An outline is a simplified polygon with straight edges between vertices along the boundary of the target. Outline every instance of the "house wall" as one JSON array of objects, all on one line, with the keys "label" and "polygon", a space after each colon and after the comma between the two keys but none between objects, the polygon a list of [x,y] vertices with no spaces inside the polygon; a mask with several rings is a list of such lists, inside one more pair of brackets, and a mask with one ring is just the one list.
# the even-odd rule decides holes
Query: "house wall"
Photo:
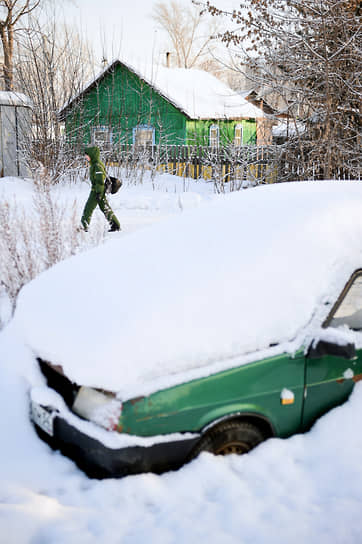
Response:
[{"label": "house wall", "polygon": [[252,144],[256,142],[256,124],[254,120],[241,120],[237,121],[231,120],[230,121],[224,120],[220,121],[208,120],[188,120],[186,123],[186,145],[209,145],[210,126],[215,125],[219,126],[219,141],[220,145],[227,145],[233,143],[235,132],[235,126],[242,123],[243,131],[243,144]]},{"label": "house wall", "polygon": [[272,129],[275,121],[266,118],[262,119],[257,119],[257,145],[272,145],[273,141],[273,136]]},{"label": "house wall", "polygon": [[134,128],[141,125],[152,126],[155,130],[155,143],[181,144],[185,142],[186,130],[186,116],[144,82],[122,65],[116,65],[113,71],[106,74],[104,78],[84,95],[82,101],[67,114],[66,125],[67,136],[75,144],[86,144],[91,142],[92,127],[99,126],[112,127],[112,145],[116,147],[117,143],[124,144],[132,144]]}]

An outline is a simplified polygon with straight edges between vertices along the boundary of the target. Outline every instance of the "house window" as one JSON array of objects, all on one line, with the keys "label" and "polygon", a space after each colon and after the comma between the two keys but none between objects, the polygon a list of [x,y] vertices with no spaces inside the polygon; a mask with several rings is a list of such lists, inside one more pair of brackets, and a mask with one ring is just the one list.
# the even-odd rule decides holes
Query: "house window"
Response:
[{"label": "house window", "polygon": [[210,147],[218,147],[219,143],[219,127],[216,125],[211,125],[209,131],[209,143]]},{"label": "house window", "polygon": [[241,146],[243,142],[243,128],[242,124],[238,124],[235,126],[234,141],[234,145],[237,146]]},{"label": "house window", "polygon": [[110,127],[102,126],[96,126],[98,127],[93,127],[92,132],[92,144],[96,145],[102,149],[107,148],[109,147],[112,141],[112,131],[108,128]]},{"label": "house window", "polygon": [[155,130],[152,126],[146,125],[139,125],[133,129],[133,144],[137,147],[149,148],[153,146],[155,142]]}]

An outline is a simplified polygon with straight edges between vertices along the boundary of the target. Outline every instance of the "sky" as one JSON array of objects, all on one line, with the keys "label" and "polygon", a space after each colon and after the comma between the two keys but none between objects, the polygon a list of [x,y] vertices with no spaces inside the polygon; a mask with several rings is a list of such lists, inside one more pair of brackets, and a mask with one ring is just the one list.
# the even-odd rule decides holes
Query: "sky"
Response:
[{"label": "sky", "polygon": [[[156,62],[160,62],[160,55],[165,55],[167,48],[166,33],[158,28],[152,18],[152,11],[158,0],[66,0],[63,5],[66,22],[75,24],[81,28],[81,33],[88,38],[94,47],[97,61],[101,61],[104,53],[108,61],[120,56],[127,60],[139,60],[147,56]],[[238,7],[239,2],[235,0],[217,0],[217,4],[222,7]],[[191,0],[177,0],[180,4],[191,5]]]}]

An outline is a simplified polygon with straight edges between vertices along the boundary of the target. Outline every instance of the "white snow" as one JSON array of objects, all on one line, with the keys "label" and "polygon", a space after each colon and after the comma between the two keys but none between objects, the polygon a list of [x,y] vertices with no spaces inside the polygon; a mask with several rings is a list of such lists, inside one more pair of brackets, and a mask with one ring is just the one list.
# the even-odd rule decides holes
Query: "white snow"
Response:
[{"label": "white snow", "polygon": [[[29,384],[43,384],[33,356],[19,334],[19,313],[16,326],[14,321],[0,333],[0,544],[92,544],[103,542],[110,544],[140,544],[146,542],[181,544],[207,538],[209,544],[278,544],[291,541],[297,544],[359,544],[362,540],[362,469],[360,461],[362,442],[360,419],[362,408],[362,385],[357,383],[349,401],[320,419],[309,433],[295,436],[287,440],[271,439],[245,456],[214,457],[206,453],[178,471],[160,476],[149,474],[128,477],[120,480],[91,481],[76,468],[72,462],[49,449],[36,435],[29,421]],[[355,207],[348,202],[350,196],[339,191],[340,213],[334,216],[342,229],[341,235],[326,222],[328,201],[322,198],[323,190],[318,188],[314,196],[321,209],[320,219],[304,226],[327,240],[336,247],[336,259],[331,267],[348,271],[349,263],[338,263],[338,251],[343,248],[342,240],[347,211]],[[114,197],[112,204],[126,227],[124,239],[133,237],[132,231],[141,223],[142,230],[148,230],[147,223],[156,221],[157,217],[181,213],[177,206],[157,211],[149,184],[134,191],[135,201],[143,191],[150,197],[148,210],[124,210],[120,204],[121,195]],[[305,282],[312,285],[316,254],[313,245],[308,263],[299,258],[298,263],[306,273]],[[271,254],[278,246],[273,233],[258,207],[254,211],[260,221],[260,229],[269,237]],[[19,201],[27,202],[25,183],[4,183],[0,179],[0,187],[8,194],[10,185],[16,190]],[[292,262],[299,255],[300,239],[290,235],[290,247],[284,261]],[[200,195],[201,201],[212,200],[206,184],[191,189]],[[73,189],[70,193],[77,196],[80,211],[86,197],[86,191]],[[269,268],[262,276],[264,281],[274,282],[275,276]],[[249,228],[240,239],[242,252],[251,233]],[[356,237],[360,236],[358,220],[352,210],[350,219],[356,224]],[[68,188],[59,186],[59,196],[68,199]],[[281,210],[271,196],[270,203],[276,213]],[[345,254],[358,246],[352,238]],[[338,191],[328,184],[328,192],[336,197]],[[250,192],[264,194],[260,189],[250,189],[241,194],[246,195]],[[357,200],[359,188],[347,189],[346,193],[354,193]],[[163,193],[160,185],[154,195],[155,200]],[[122,198],[133,191],[131,187],[125,189]],[[39,305],[44,295],[38,288]],[[295,213],[306,203],[301,199]],[[160,225],[169,221],[162,219]],[[176,295],[180,285],[175,286]],[[299,285],[303,289],[302,277]]]},{"label": "white snow", "polygon": [[191,119],[229,119],[252,118],[264,118],[264,113],[260,109],[253,105],[211,74],[198,69],[165,68],[161,66],[157,66],[151,75],[145,78],[152,84],[163,94],[168,97],[185,112]]},{"label": "white snow", "polygon": [[[90,82],[84,88],[83,92],[101,78],[114,64],[121,63],[149,84],[192,119],[259,119],[265,116],[263,111],[246,100],[238,93],[234,91],[210,73],[196,69],[166,68],[160,65],[149,63],[134,65],[131,62],[115,59]],[[69,104],[77,97],[73,97]]]},{"label": "white snow", "polygon": [[151,446],[155,444],[187,439],[199,436],[193,433],[174,433],[166,435],[156,435],[149,437],[134,436],[123,433],[121,434],[114,431],[108,431],[104,429],[99,425],[95,425],[91,422],[81,419],[68,409],[62,397],[52,389],[44,386],[34,386],[30,392],[30,398],[38,404],[45,406],[51,406],[59,412],[61,412],[61,416],[73,426],[85,434],[96,439],[107,447],[112,449],[123,448],[130,446]]},{"label": "white snow", "polygon": [[98,387],[119,392],[123,400],[196,377],[251,361],[244,356],[278,342],[277,350],[292,352],[299,347],[308,331],[306,327],[318,312],[312,324],[315,328],[330,309],[324,302],[333,302],[351,273],[362,264],[362,216],[361,212],[362,186],[359,182],[285,183],[231,194],[193,210],[177,214],[168,220],[110,241],[102,246],[62,262],[39,276],[22,290],[18,299],[14,322],[25,342],[36,355],[62,366],[66,374],[78,384]]},{"label": "white snow", "polygon": [[283,388],[282,392],[281,393],[281,399],[287,401],[294,401],[295,396],[293,392],[286,388]]},{"label": "white snow", "polygon": [[12,91],[0,91],[0,104],[3,105],[21,106],[26,107],[32,107],[33,104],[30,98],[24,94]]},{"label": "white snow", "polygon": [[292,122],[279,121],[276,125],[272,127],[272,133],[274,137],[285,137],[285,138],[296,135],[301,134],[305,131],[305,125],[299,122],[295,122],[291,121]]},{"label": "white snow", "polygon": [[5,290],[6,289],[0,289],[0,326],[6,323],[10,320],[12,311],[12,306],[11,301],[8,295]]},{"label": "white snow", "polygon": [[352,379],[354,376],[354,371],[352,369],[348,368],[348,370],[347,368],[343,375],[345,379]]}]

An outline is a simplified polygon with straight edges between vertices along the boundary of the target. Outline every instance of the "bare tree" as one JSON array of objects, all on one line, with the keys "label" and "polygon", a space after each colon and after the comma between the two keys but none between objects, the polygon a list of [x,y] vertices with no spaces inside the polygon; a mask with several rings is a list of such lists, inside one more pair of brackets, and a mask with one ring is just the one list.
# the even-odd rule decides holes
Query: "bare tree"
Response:
[{"label": "bare tree", "polygon": [[[285,150],[288,158],[298,162],[300,177],[319,177],[324,179],[334,177],[360,177],[361,146],[362,46],[361,2],[346,0],[311,0],[282,2],[278,0],[249,0],[248,9],[244,6],[230,14],[233,28],[222,35],[222,40],[237,48],[241,59],[253,68],[255,84],[260,85],[277,95],[284,101],[286,115],[293,126]],[[207,8],[213,15],[223,15],[223,11],[211,6],[208,1]]]},{"label": "bare tree", "polygon": [[217,33],[218,23],[213,22],[206,16],[205,12],[202,13],[198,7],[194,6],[187,7],[176,1],[176,0],[169,2],[158,2],[155,6],[153,12],[153,19],[165,30],[168,35],[171,45],[172,52],[175,57],[177,67],[186,68],[191,68],[199,65],[206,59],[210,60],[210,49],[214,45],[212,41],[213,36]]},{"label": "bare tree", "polygon": [[[104,240],[105,232],[101,218],[96,217],[92,223],[92,228],[86,236],[77,229],[79,221],[79,211],[76,200],[59,203],[59,197],[50,179],[43,171],[34,179],[33,194],[33,201],[24,205],[15,199],[9,199],[3,198],[0,210],[0,306],[2,297],[7,298],[7,304],[14,308],[17,296],[21,288],[44,270],[62,260],[99,244]],[[0,310],[0,330],[3,325]]]},{"label": "bare tree", "polygon": [[86,43],[83,42],[76,30],[54,19],[42,27],[37,20],[32,19],[28,29],[24,31],[22,40],[16,54],[15,77],[19,88],[33,101],[33,121],[32,140],[28,145],[28,158],[40,161],[55,182],[60,174],[64,169],[64,143],[62,137],[62,124],[58,114],[63,105],[80,92],[86,82],[93,73],[93,55]]},{"label": "bare tree", "polygon": [[0,34],[3,50],[4,57],[3,70],[5,85],[5,90],[10,91],[13,89],[13,67],[14,45],[15,41],[14,36],[15,32],[18,30],[17,26],[20,20],[35,10],[40,4],[41,0],[25,0],[21,1],[17,0],[0,0]]}]

